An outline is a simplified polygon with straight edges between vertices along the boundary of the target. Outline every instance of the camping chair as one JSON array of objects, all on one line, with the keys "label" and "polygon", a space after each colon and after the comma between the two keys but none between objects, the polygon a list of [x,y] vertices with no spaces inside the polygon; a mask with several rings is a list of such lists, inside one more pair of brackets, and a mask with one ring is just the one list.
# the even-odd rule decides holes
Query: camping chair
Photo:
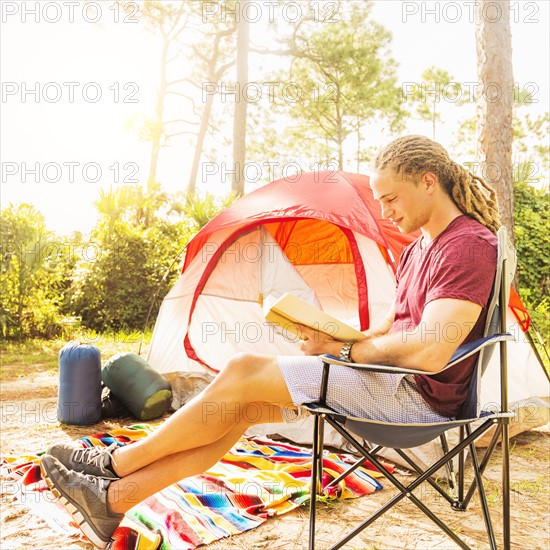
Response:
[{"label": "camping chair", "polygon": [[[467,549],[468,545],[459,537],[412,492],[424,482],[428,482],[456,510],[465,511],[476,489],[478,490],[491,549],[497,548],[483,483],[482,475],[500,437],[502,441],[503,541],[504,548],[510,548],[509,431],[509,423],[514,414],[508,411],[506,341],[512,339],[512,335],[503,332],[506,326],[506,313],[511,279],[515,270],[515,258],[507,243],[506,230],[502,227],[498,233],[498,255],[496,275],[487,310],[487,321],[483,338],[461,346],[454,353],[445,369],[474,354],[479,352],[469,389],[469,395],[457,419],[439,423],[413,424],[390,423],[346,416],[338,413],[326,405],[326,396],[329,379],[329,369],[344,366],[376,372],[383,372],[431,375],[435,373],[386,366],[348,363],[328,355],[322,356],[324,365],[320,400],[304,406],[315,416],[314,430],[309,541],[309,549],[315,548],[315,523],[316,497],[321,486],[324,424],[325,420],[364,456],[329,485],[334,486],[368,459],[400,491],[378,510],[330,548],[340,548],[406,496],[462,548]],[[500,349],[501,402],[499,411],[481,410],[480,399],[481,378],[497,342]],[[419,476],[412,482],[405,486],[382,465],[376,456],[382,448],[393,448]],[[443,456],[424,471],[402,450],[424,444],[437,438],[441,441]],[[496,429],[482,461],[478,460],[474,441],[496,424]],[[464,460],[466,448],[470,449],[474,478],[465,492]],[[451,491],[446,490],[433,480],[434,474],[444,467],[451,471],[448,484]],[[459,441],[453,448],[449,449],[446,432],[459,427]],[[458,487],[455,487],[452,459],[458,454]],[[374,449],[366,448],[365,442],[375,445]],[[474,422],[481,424],[472,428]]]}]

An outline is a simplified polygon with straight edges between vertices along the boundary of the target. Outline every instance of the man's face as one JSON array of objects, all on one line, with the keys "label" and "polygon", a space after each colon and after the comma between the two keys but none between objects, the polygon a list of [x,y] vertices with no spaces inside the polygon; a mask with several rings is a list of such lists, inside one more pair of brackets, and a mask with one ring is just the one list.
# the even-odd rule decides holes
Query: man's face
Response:
[{"label": "man's face", "polygon": [[373,173],[370,181],[375,199],[381,204],[382,214],[385,219],[389,219],[402,233],[412,233],[427,223],[429,217],[431,198],[425,191],[425,187],[422,183],[420,176],[401,175],[388,168]]}]

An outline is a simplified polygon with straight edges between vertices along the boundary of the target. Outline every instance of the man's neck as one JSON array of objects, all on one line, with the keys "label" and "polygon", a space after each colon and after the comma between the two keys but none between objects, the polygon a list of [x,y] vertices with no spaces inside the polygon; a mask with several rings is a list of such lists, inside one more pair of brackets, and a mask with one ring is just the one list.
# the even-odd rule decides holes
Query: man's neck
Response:
[{"label": "man's neck", "polygon": [[426,246],[432,242],[439,234],[443,232],[452,221],[463,214],[453,203],[449,208],[445,208],[438,212],[433,212],[428,222],[420,228],[423,236],[423,240],[422,244]]}]

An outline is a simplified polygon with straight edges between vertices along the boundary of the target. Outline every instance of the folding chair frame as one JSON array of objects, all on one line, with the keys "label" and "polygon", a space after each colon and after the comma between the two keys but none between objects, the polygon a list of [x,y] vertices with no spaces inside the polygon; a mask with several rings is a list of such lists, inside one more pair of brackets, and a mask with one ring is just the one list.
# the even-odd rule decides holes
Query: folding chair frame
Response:
[{"label": "folding chair frame", "polygon": [[[491,550],[496,550],[497,546],[482,477],[499,439],[502,443],[502,498],[503,520],[503,548],[510,549],[510,489],[509,466],[509,423],[514,414],[508,411],[508,386],[506,340],[512,339],[511,335],[501,333],[472,343],[468,353],[457,359],[456,354],[460,356],[461,348],[456,351],[446,368],[477,352],[491,340],[490,344],[499,341],[501,389],[501,412],[481,414],[482,424],[472,432],[470,424],[480,418],[450,421],[448,428],[443,428],[440,435],[444,456],[424,471],[399,448],[394,449],[419,475],[414,481],[405,486],[395,476],[391,474],[375,456],[384,447],[380,445],[368,451],[355,436],[343,426],[347,418],[326,406],[326,399],[330,366],[346,366],[379,372],[422,372],[375,365],[361,365],[339,361],[330,356],[323,356],[323,375],[319,402],[306,405],[308,409],[315,417],[314,429],[309,538],[309,550],[315,549],[316,505],[317,494],[323,490],[321,482],[322,474],[323,442],[324,422],[328,423],[362,454],[363,458],[359,460],[324,489],[334,486],[367,460],[371,461],[379,470],[400,492],[343,538],[333,545],[331,549],[340,548],[401,500],[407,498],[431,519],[461,548],[468,549],[468,545],[411,492],[426,480],[434,489],[447,500],[453,509],[465,511],[476,489],[478,491]],[[443,466],[452,467],[452,459],[458,454],[458,495],[451,495],[437,484],[431,477]],[[500,331],[506,327],[507,282],[505,272],[507,258],[501,259],[502,267],[500,281],[496,281],[500,304],[499,319]],[[480,463],[474,442],[496,423],[496,428],[484,457]],[[471,454],[474,477],[465,495],[464,459],[467,446]],[[459,441],[452,450],[448,450],[445,431],[458,425],[460,430]],[[449,486],[454,489],[454,472],[450,471]]]}]

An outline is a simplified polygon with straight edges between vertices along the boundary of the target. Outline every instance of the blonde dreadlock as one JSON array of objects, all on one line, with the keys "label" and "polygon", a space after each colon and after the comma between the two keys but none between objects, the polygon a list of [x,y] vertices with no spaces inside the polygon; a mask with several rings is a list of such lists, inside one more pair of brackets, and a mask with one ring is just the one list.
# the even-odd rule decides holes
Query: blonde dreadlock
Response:
[{"label": "blonde dreadlock", "polygon": [[496,234],[500,225],[496,195],[491,186],[481,178],[472,174],[469,170],[451,160],[446,150],[439,144],[423,136],[413,135],[399,138],[388,144],[384,149],[379,152],[374,161],[374,169],[381,170],[388,167],[397,173],[405,175],[419,175],[428,171],[433,172],[438,178],[443,188],[462,212],[472,217]]}]

